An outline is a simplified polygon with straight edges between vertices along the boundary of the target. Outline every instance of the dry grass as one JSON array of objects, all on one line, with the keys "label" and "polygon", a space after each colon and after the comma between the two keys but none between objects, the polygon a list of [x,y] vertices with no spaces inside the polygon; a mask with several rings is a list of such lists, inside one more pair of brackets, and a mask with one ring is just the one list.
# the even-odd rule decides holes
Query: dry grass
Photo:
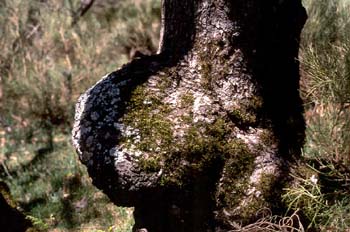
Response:
[{"label": "dry grass", "polygon": [[298,215],[298,211],[296,211],[290,216],[283,217],[279,216],[275,216],[269,215],[262,218],[256,222],[243,227],[239,227],[239,228],[232,230],[227,231],[230,232],[304,232],[305,230],[302,224]]}]

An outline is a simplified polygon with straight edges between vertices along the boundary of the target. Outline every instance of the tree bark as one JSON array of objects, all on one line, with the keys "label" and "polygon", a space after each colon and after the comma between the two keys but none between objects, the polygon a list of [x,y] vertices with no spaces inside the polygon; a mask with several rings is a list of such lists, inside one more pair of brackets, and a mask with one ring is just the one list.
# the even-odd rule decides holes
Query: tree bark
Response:
[{"label": "tree bark", "polygon": [[94,184],[101,189],[118,205],[135,206],[135,229],[146,228],[150,231],[227,231],[240,225],[253,222],[261,217],[264,208],[278,214],[283,208],[280,198],[281,191],[288,178],[289,168],[299,157],[305,131],[302,102],[299,96],[299,64],[297,60],[300,33],[306,19],[306,13],[299,0],[165,0],[162,4],[162,28],[159,54],[136,59],[119,70],[108,75],[80,97],[77,105],[75,123],[73,131],[73,142],[82,161],[87,167]]}]

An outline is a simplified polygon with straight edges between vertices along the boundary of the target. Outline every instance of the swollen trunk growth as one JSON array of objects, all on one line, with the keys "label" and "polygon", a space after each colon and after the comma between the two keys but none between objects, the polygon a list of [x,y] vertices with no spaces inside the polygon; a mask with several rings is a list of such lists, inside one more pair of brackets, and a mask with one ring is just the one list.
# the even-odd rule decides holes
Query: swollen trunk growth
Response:
[{"label": "swollen trunk growth", "polygon": [[290,164],[297,160],[304,137],[304,121],[302,115],[302,104],[298,93],[299,85],[299,66],[297,59],[300,33],[306,19],[305,11],[300,2],[295,0],[270,1],[248,0],[164,0],[162,6],[162,28],[159,54],[135,59],[121,69],[106,76],[79,98],[76,111],[76,119],[73,131],[73,141],[82,162],[86,165],[95,185],[101,189],[118,205],[135,206],[135,229],[146,228],[151,231],[225,231],[256,220],[264,213],[262,209],[277,211],[282,207],[279,200],[280,193],[287,176]]}]

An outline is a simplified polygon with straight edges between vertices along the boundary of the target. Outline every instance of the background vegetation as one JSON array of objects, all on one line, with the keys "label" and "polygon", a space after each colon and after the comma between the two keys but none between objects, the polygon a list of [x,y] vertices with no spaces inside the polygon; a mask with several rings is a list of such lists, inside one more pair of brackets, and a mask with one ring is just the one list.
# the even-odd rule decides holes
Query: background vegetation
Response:
[{"label": "background vegetation", "polygon": [[295,210],[299,210],[308,218],[310,223],[308,226],[324,231],[350,231],[350,117],[350,1],[346,0],[304,0],[308,10],[309,18],[302,35],[302,42],[300,56],[302,75],[301,86],[306,110],[305,115],[307,122],[307,136],[306,143],[303,149],[305,161],[308,165],[308,170],[303,170],[303,174],[294,176],[299,180],[297,184],[289,189],[284,197],[290,208]]},{"label": "background vegetation", "polygon": [[[116,207],[100,192],[92,186],[86,172],[77,159],[70,142],[70,132],[76,98],[107,72],[115,70],[132,57],[136,50],[148,54],[157,50],[159,31],[160,7],[159,0],[98,0],[91,10],[73,26],[71,25],[74,14],[79,7],[79,0],[33,0],[29,1],[13,0],[0,0],[0,45],[2,49],[0,56],[0,179],[8,184],[16,201],[37,229],[53,231],[132,231],[132,209]],[[309,20],[303,32],[300,59],[302,66],[301,93],[305,102],[305,116],[307,120],[307,139],[303,151],[306,167],[292,174],[297,181],[287,189],[283,197],[289,209],[289,214],[302,216],[307,219],[304,227],[324,231],[344,231],[350,229],[350,62],[350,0],[305,0],[309,15]],[[271,217],[260,224],[277,222],[281,217]]]},{"label": "background vegetation", "polygon": [[146,53],[155,52],[158,45],[160,9],[160,1],[150,0],[143,1],[119,0],[98,0],[91,10],[73,26],[71,24],[76,11],[80,6],[80,0],[51,1],[37,0],[26,1],[16,0],[0,0],[0,46],[2,50],[0,57],[0,178],[8,184],[15,199],[38,229],[54,231],[130,231],[133,224],[132,209],[119,208],[115,206],[99,191],[92,186],[85,169],[80,163],[71,145],[70,134],[74,113],[74,105],[78,96],[105,74],[115,70],[128,61],[136,50]]}]

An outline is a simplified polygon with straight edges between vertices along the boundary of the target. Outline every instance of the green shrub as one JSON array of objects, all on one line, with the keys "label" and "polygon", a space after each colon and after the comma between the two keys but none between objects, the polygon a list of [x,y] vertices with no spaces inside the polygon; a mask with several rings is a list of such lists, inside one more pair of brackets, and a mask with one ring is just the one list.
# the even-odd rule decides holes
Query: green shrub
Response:
[{"label": "green shrub", "polygon": [[[0,3],[4,6],[0,10],[1,31],[0,43],[4,49],[1,55],[0,71],[1,75],[1,99],[0,112],[8,119],[12,119],[29,124],[36,128],[50,128],[55,127],[68,128],[73,120],[74,105],[78,96],[105,74],[116,69],[130,58],[130,51],[138,49],[146,53],[155,52],[158,41],[159,27],[159,1],[150,0],[143,3],[136,4],[131,1],[121,1],[118,5],[118,10],[114,10],[113,16],[114,20],[109,20],[108,25],[101,20],[98,14],[90,13],[80,20],[77,25],[71,28],[72,14],[72,6],[64,1],[11,1],[7,0]],[[108,14],[108,8],[103,13]]]},{"label": "green shrub", "polygon": [[[305,117],[307,122],[306,141],[303,151],[304,157],[309,166],[302,175],[295,176],[295,184],[286,190],[284,199],[290,209],[299,211],[310,222],[309,226],[319,231],[344,231],[350,229],[350,203],[348,182],[350,174],[350,123],[350,13],[350,1],[346,0],[331,1],[327,0],[304,0],[308,12],[309,18],[302,35],[302,43],[300,52],[301,70],[301,93],[305,102]],[[311,170],[315,174],[312,176],[307,174]]]},{"label": "green shrub", "polygon": [[0,178],[8,182],[16,199],[38,229],[44,229],[66,231],[130,231],[133,224],[132,209],[119,208],[115,206],[100,192],[92,186],[86,171],[78,161],[70,142],[70,133],[73,120],[75,102],[80,94],[84,92],[106,73],[114,71],[131,58],[133,51],[139,50],[144,53],[149,54],[157,50],[160,22],[160,0],[144,0],[96,1],[96,5],[72,27],[72,17],[79,6],[80,0],[50,1],[34,0],[30,1],[12,0],[2,0],[0,4],[0,45],[2,49],[0,56]]},{"label": "green shrub", "polygon": [[304,30],[302,48],[300,54],[300,58],[302,70],[302,94],[304,97],[306,105],[306,118],[308,123],[307,134],[307,142],[305,148],[305,155],[312,157],[320,157],[338,162],[350,163],[350,123],[348,119],[350,116],[350,9],[350,1],[344,0],[341,1],[315,0],[306,1],[309,12],[309,20]]}]

